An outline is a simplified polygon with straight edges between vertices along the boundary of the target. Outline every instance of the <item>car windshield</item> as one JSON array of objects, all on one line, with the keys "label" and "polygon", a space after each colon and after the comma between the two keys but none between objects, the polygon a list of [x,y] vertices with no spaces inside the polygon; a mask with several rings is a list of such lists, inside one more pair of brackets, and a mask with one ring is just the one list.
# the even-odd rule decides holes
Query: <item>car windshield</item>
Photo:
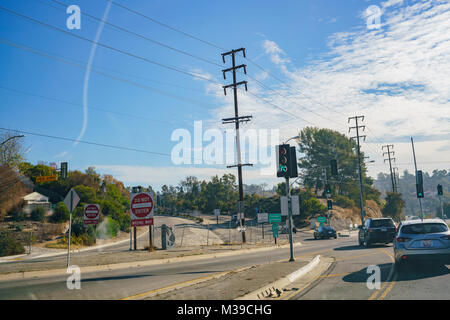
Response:
[{"label": "car windshield", "polygon": [[440,223],[426,223],[422,224],[418,224],[406,225],[400,230],[404,234],[424,234],[437,233],[444,232],[448,231],[448,227],[444,224]]},{"label": "car windshield", "polygon": [[372,220],[370,224],[370,227],[394,227],[394,224],[392,220],[388,219],[382,219],[378,220]]}]

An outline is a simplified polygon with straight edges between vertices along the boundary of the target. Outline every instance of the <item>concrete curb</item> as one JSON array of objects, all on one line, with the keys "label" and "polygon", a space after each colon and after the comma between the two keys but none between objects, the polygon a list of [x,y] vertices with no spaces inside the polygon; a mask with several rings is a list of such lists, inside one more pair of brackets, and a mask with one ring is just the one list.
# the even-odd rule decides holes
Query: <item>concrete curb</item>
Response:
[{"label": "concrete curb", "polygon": [[316,257],[305,266],[304,266],[285,277],[263,287],[250,293],[236,299],[234,300],[261,300],[264,296],[267,291],[271,293],[277,293],[277,291],[281,293],[283,288],[294,282],[296,280],[312,270],[320,261],[320,255],[317,255]]},{"label": "concrete curb", "polygon": [[[288,248],[289,244],[284,245],[267,247],[261,248],[245,249],[229,252],[195,255],[183,257],[179,257],[159,259],[139,261],[94,266],[80,267],[80,273],[89,273],[103,271],[119,270],[120,269],[133,268],[172,263],[203,260],[213,258],[227,257],[228,256],[252,253],[256,252],[273,250],[283,248]],[[16,273],[0,274],[0,282],[4,281],[19,280],[35,278],[55,277],[56,276],[67,275],[67,268],[62,269],[57,269],[41,271],[28,271]],[[296,246],[302,245],[299,241],[293,245]]]}]

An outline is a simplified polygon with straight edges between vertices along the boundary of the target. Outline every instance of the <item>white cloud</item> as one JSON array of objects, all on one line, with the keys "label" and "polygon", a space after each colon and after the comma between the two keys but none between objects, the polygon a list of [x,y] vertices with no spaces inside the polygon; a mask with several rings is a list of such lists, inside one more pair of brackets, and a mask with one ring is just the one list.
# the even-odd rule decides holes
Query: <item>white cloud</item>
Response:
[{"label": "white cloud", "polygon": [[[296,135],[304,126],[309,125],[334,129],[348,135],[348,116],[365,115],[367,142],[363,143],[363,150],[379,163],[383,163],[381,144],[398,143],[403,150],[401,156],[407,157],[409,147],[400,145],[405,137],[440,136],[450,133],[450,106],[450,32],[450,3],[446,1],[417,1],[401,7],[402,1],[389,0],[383,3],[383,25],[381,29],[368,30],[362,18],[360,28],[355,31],[335,33],[328,41],[329,51],[305,68],[288,67],[289,57],[275,41],[265,40],[261,47],[276,66],[281,67],[286,83],[275,87],[275,92],[260,88],[249,78],[249,95],[242,90],[239,94],[239,108],[242,115],[252,114],[254,118],[246,127],[259,128],[283,128],[281,140]],[[427,157],[438,159],[450,159],[450,150],[442,148],[443,138],[426,142]],[[232,100],[223,99],[223,93],[217,97],[225,104],[217,112],[217,117],[228,117],[233,109]],[[282,111],[255,98],[252,94],[258,94],[287,112]],[[435,167],[448,168],[448,164],[436,164]],[[403,160],[399,157],[398,162],[411,162]]]}]

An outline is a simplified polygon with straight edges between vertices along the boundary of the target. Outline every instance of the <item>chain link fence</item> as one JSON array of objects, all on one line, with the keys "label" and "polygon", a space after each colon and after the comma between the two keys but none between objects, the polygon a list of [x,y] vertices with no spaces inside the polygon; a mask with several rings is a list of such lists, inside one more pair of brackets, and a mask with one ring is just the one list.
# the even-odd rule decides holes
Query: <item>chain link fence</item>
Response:
[{"label": "chain link fence", "polygon": [[[210,246],[242,245],[242,234],[240,226],[235,226],[231,220],[222,218],[219,223],[210,220],[202,223],[189,222],[185,219],[181,220],[174,217],[169,219],[164,219],[165,223],[161,223],[157,217],[155,217],[155,224],[151,229],[152,243],[154,247],[158,249],[164,247],[161,241],[163,229],[162,224],[166,225],[166,229],[167,249]],[[247,245],[268,244],[275,244],[273,236],[271,224],[259,224],[254,220],[246,220],[245,227],[245,237]],[[149,238],[148,227],[140,227],[137,244],[137,249],[149,248]],[[289,241],[289,236],[288,232],[280,227],[278,237],[278,243],[281,241]],[[293,234],[295,240],[297,234]]]}]

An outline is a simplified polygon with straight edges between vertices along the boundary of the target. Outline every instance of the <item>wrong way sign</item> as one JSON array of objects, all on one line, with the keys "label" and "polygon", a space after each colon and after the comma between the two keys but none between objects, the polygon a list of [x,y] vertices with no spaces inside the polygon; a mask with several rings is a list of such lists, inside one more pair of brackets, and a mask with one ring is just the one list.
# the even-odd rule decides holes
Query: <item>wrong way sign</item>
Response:
[{"label": "wrong way sign", "polygon": [[84,224],[98,224],[100,213],[100,206],[97,204],[86,204],[84,207]]},{"label": "wrong way sign", "polygon": [[142,193],[132,193],[130,198],[130,206],[131,226],[142,226],[153,225],[153,214],[154,202],[152,194],[147,192]]}]

